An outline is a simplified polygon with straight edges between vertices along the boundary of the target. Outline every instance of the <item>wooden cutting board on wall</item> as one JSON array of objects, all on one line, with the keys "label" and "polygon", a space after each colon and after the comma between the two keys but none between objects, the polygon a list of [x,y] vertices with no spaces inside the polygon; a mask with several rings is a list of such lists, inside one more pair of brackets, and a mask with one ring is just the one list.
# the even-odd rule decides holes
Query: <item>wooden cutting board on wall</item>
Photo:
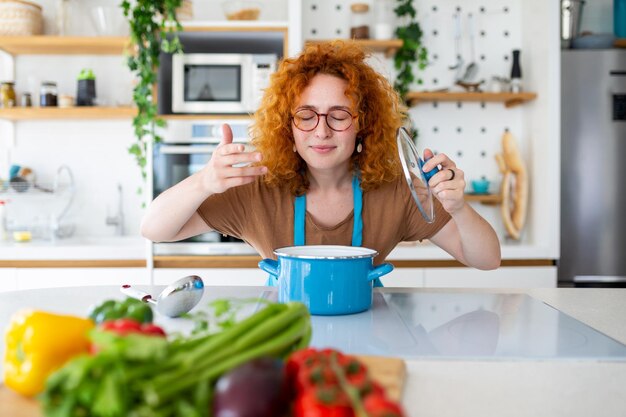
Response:
[{"label": "wooden cutting board on wall", "polygon": [[[374,356],[357,356],[367,367],[372,378],[384,387],[389,398],[399,402],[401,399],[406,376],[406,367],[404,361],[400,359]],[[42,417],[43,415],[36,400],[29,399],[16,394],[3,385],[0,385],[0,417]]]}]

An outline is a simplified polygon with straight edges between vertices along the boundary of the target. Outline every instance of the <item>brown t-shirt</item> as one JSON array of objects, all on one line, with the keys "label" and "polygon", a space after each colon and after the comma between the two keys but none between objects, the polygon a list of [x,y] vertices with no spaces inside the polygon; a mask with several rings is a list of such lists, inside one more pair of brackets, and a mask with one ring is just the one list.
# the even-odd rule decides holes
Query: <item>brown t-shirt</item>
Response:
[{"label": "brown t-shirt", "polygon": [[[254,183],[232,188],[223,193],[211,196],[201,204],[197,212],[213,230],[242,239],[251,245],[265,258],[277,258],[273,253],[274,249],[287,246],[293,246],[294,228],[294,197],[287,186],[270,187],[258,178]],[[380,254],[374,259],[374,264],[380,264],[399,242],[427,239],[433,236],[450,220],[450,216],[443,208],[439,202],[435,199],[435,221],[430,224],[425,222],[412,198],[408,187],[403,177],[399,177],[396,181],[383,184],[378,188],[363,193],[363,231],[362,246],[376,250]],[[351,245],[353,225],[353,211],[342,221],[334,227],[325,227],[317,225],[310,215],[306,216],[305,234],[307,245]]]}]

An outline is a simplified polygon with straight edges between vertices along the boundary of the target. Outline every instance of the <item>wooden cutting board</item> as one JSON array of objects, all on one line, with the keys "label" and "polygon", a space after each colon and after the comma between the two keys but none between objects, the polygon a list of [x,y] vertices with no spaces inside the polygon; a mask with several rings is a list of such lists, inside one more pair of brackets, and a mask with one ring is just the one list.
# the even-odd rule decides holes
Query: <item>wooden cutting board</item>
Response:
[{"label": "wooden cutting board", "polygon": [[[375,356],[357,356],[367,367],[371,376],[384,387],[389,398],[398,401],[401,399],[406,375],[406,369],[404,361],[400,359]],[[0,417],[39,417],[43,416],[36,401],[20,396],[4,386],[0,384]]]}]

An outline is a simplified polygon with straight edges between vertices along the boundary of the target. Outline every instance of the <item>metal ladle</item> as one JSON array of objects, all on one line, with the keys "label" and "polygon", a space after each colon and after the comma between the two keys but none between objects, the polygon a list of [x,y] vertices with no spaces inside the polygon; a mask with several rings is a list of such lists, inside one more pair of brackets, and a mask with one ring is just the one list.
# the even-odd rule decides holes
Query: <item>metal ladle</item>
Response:
[{"label": "metal ladle", "polygon": [[475,58],[475,38],[474,27],[473,14],[469,12],[468,17],[468,22],[470,37],[471,61],[466,68],[464,74],[459,81],[466,83],[470,83],[474,81],[478,72],[478,65]]},{"label": "metal ladle", "polygon": [[455,26],[455,33],[454,37],[455,43],[455,55],[456,60],[455,64],[448,67],[451,70],[456,70],[455,79],[454,77],[455,82],[461,79],[461,73],[462,75],[464,61],[461,55],[461,16],[459,12],[454,14]]},{"label": "metal ladle", "polygon": [[166,287],[155,299],[149,294],[143,291],[135,289],[131,285],[127,284],[122,285],[121,292],[131,297],[154,305],[159,313],[168,317],[178,317],[192,310],[198,303],[202,297],[204,289],[204,284],[201,278],[195,275],[191,275],[178,280]]}]

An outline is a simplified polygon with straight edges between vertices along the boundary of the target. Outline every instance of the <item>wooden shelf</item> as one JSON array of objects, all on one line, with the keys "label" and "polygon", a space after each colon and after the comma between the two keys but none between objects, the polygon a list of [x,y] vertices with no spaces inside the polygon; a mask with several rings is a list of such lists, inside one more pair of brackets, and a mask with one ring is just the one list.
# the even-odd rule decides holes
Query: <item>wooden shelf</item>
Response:
[{"label": "wooden shelf", "polygon": [[16,121],[23,120],[41,120],[64,119],[109,119],[132,118],[136,113],[136,108],[132,107],[72,107],[68,108],[48,107],[18,107],[10,108],[0,109],[0,119]]},{"label": "wooden shelf", "polygon": [[515,93],[500,93],[478,92],[410,92],[405,95],[405,100],[412,106],[424,102],[442,101],[453,102],[502,102],[508,108],[533,100],[537,97],[536,93],[529,92]]},{"label": "wooden shelf", "polygon": [[254,115],[242,115],[238,114],[234,115],[228,114],[223,114],[219,115],[213,114],[166,114],[158,116],[166,120],[226,120],[230,119],[241,120],[247,120],[251,119]]},{"label": "wooden shelf", "polygon": [[[354,40],[355,44],[356,43],[365,49],[369,49],[373,52],[384,52],[386,57],[390,57],[394,55],[399,48],[403,46],[403,41],[399,39],[383,40],[374,40],[369,39],[365,40]],[[334,39],[332,40],[307,40],[305,44],[312,44],[312,45],[329,42],[335,40],[343,40],[341,39]],[[345,41],[350,41],[349,39],[345,39]]]},{"label": "wooden shelf", "polygon": [[75,54],[110,55],[121,55],[124,51],[130,41],[128,37],[95,37],[51,36],[41,35],[43,36],[0,36],[0,49],[12,55],[35,54],[49,55],[54,54],[71,55]]},{"label": "wooden shelf", "polygon": [[626,38],[619,38],[614,41],[614,46],[618,48],[626,48]]},{"label": "wooden shelf", "polygon": [[487,205],[496,205],[502,203],[502,196],[499,194],[464,194],[465,201],[472,202],[476,202]]}]

